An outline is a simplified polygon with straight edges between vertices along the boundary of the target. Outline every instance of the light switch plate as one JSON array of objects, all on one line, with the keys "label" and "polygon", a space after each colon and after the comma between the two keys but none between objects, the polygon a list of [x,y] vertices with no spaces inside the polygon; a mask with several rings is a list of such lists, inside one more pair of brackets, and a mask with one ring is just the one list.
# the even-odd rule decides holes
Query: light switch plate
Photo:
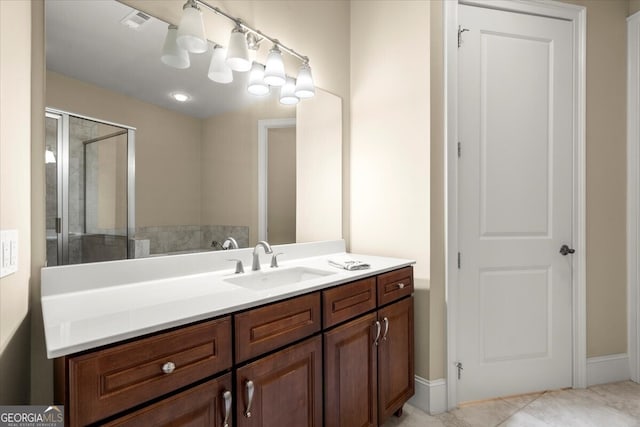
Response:
[{"label": "light switch plate", "polygon": [[18,253],[19,249],[18,240],[18,230],[2,230],[0,233],[0,277],[4,277],[10,274],[17,272],[18,262]]}]

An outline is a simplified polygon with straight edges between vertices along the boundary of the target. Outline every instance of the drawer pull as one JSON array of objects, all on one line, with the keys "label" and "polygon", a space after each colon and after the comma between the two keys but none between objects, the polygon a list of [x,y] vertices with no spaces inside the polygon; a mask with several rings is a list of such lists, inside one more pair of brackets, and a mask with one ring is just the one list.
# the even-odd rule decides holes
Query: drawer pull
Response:
[{"label": "drawer pull", "polygon": [[403,289],[405,286],[405,284],[401,282],[398,284],[398,288],[401,289]]},{"label": "drawer pull", "polygon": [[223,393],[223,397],[225,406],[225,417],[223,423],[223,427],[229,427],[229,418],[231,413],[232,399],[232,395],[230,391],[226,391]]},{"label": "drawer pull", "polygon": [[173,372],[174,372],[176,366],[175,365],[173,362],[168,362],[164,364],[163,363],[162,370],[165,374],[170,374]]},{"label": "drawer pull", "polygon": [[247,400],[247,407],[245,412],[245,416],[248,418],[252,417],[251,416],[251,407],[254,394],[254,385],[253,381],[249,380],[246,382]]},{"label": "drawer pull", "polygon": [[381,332],[381,325],[379,321],[377,321],[375,322],[376,330],[376,336],[374,340],[374,345],[377,346],[378,346]]},{"label": "drawer pull", "polygon": [[384,332],[382,337],[382,341],[386,341],[387,340],[387,336],[389,329],[389,321],[387,317],[385,317],[383,318],[384,326]]}]

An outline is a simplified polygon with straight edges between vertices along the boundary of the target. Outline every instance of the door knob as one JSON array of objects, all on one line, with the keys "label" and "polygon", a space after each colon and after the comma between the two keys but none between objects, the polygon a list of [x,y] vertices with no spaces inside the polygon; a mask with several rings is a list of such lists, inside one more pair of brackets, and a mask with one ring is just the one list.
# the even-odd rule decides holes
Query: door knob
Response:
[{"label": "door knob", "polygon": [[563,255],[564,256],[575,253],[575,249],[569,247],[569,246],[565,244],[561,246],[559,253]]}]

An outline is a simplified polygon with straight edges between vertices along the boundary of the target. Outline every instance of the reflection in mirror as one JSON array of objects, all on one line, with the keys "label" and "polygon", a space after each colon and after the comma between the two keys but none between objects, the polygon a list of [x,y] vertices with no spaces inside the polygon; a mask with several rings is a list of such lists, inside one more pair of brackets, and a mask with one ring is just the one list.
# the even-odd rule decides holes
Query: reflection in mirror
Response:
[{"label": "reflection in mirror", "polygon": [[[47,82],[46,103],[50,107],[136,128],[135,163],[135,233],[129,246],[148,249],[146,253],[156,255],[219,249],[227,237],[234,237],[241,248],[253,245],[258,241],[258,201],[261,196],[258,183],[258,121],[270,119],[295,119],[295,150],[286,157],[297,159],[295,173],[286,172],[268,179],[278,180],[277,189],[289,188],[288,196],[266,193],[270,210],[283,212],[283,218],[275,218],[272,227],[288,226],[288,231],[276,231],[275,243],[340,238],[342,224],[334,212],[341,211],[341,100],[319,89],[315,98],[303,101],[296,107],[281,105],[275,92],[258,98],[246,92],[248,73],[234,73],[234,83],[217,85],[206,77],[213,46],[206,54],[190,55],[191,68],[180,71],[165,65],[159,60],[168,24],[153,17],[139,29],[131,29],[119,22],[134,9],[116,1],[84,2],[60,0],[46,3]],[[118,180],[100,187],[101,171],[90,171],[91,186],[115,192],[110,186],[122,186]],[[330,233],[316,219],[324,216],[333,218]],[[188,94],[189,100],[181,103],[169,96],[177,91]],[[304,114],[306,123],[300,123],[300,108],[314,113]],[[84,233],[101,233],[100,227],[89,227]],[[144,255],[146,250],[133,250],[128,257]],[[113,213],[114,230],[122,213]],[[327,192],[316,192],[323,186],[330,187]],[[293,181],[287,187],[282,182],[285,178]],[[298,193],[292,203],[291,191]],[[98,200],[103,197],[99,191],[95,196]],[[313,108],[320,102],[324,108]],[[155,2],[145,2],[151,7]]]}]

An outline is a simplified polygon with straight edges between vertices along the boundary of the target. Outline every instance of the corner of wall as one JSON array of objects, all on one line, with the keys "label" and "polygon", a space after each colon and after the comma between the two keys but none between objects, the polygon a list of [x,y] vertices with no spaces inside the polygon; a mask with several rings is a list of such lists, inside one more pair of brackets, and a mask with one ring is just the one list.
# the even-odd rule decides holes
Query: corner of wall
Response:
[{"label": "corner of wall", "polygon": [[36,404],[47,405],[53,403],[53,370],[51,361],[47,360],[40,298],[41,294],[40,279],[40,271],[46,261],[45,226],[45,178],[44,174],[45,130],[45,87],[46,75],[44,17],[44,1],[33,1],[31,13],[32,32],[31,49],[31,262],[30,291],[31,323],[30,332],[31,336],[30,383],[30,404]]}]

